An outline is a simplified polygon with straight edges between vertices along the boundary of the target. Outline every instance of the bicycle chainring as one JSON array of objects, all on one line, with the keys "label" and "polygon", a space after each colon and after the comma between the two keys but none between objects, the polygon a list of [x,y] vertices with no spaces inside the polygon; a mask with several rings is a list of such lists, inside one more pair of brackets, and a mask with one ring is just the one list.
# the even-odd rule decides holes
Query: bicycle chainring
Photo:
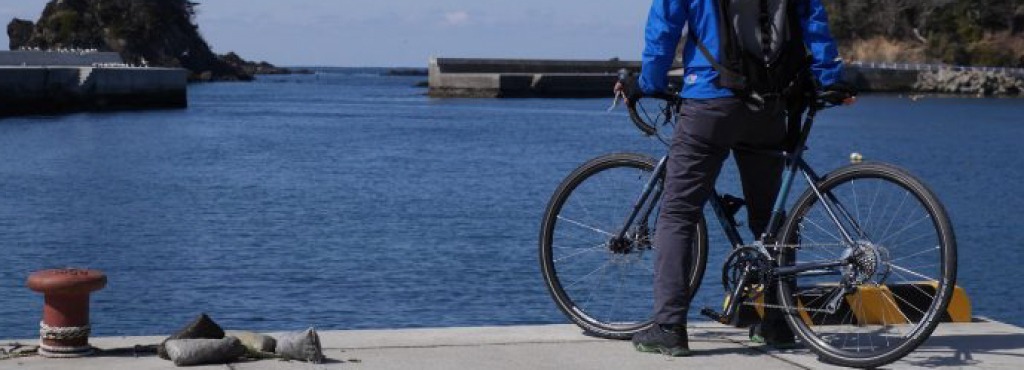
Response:
[{"label": "bicycle chainring", "polygon": [[731,294],[735,289],[739,285],[744,283],[740,281],[745,271],[749,271],[755,276],[756,282],[746,284],[744,295],[750,298],[755,298],[764,292],[763,287],[770,282],[771,278],[772,263],[769,257],[758,248],[750,246],[744,246],[736,249],[729,255],[723,267],[723,284],[726,294]]}]

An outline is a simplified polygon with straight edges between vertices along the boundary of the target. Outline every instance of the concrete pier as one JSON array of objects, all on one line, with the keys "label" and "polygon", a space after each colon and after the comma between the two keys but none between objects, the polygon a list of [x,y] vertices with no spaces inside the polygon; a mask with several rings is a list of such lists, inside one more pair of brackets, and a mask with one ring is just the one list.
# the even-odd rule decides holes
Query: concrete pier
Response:
[{"label": "concrete pier", "polygon": [[123,63],[123,61],[118,53],[110,52],[66,51],[40,51],[21,50],[17,51],[0,51],[0,66],[90,66],[96,64],[110,64]]},{"label": "concrete pier", "polygon": [[[638,353],[625,341],[602,340],[584,335],[573,325],[345,331],[321,332],[321,339],[328,361],[318,365],[270,360],[198,367],[202,369],[426,369],[546,369],[559,370],[592,369],[753,369],[764,370],[787,369],[837,369],[821,362],[806,349],[780,351],[751,343],[747,339],[747,331],[708,323],[696,324],[689,330],[694,357],[678,358]],[[961,368],[1018,369],[1024,367],[1024,329],[997,322],[983,320],[967,324],[942,324],[928,341],[909,356],[885,369],[957,369]],[[0,360],[0,368],[31,370],[54,369],[97,370],[118,369],[149,370],[177,368],[171,362],[160,359],[153,354],[133,353],[134,346],[157,344],[163,337],[127,337],[123,338],[96,338],[91,341],[101,349],[98,356],[70,360],[48,359],[35,357]],[[12,341],[0,341],[3,346]],[[35,343],[30,340],[21,343]]]},{"label": "concrete pier", "polygon": [[[183,108],[187,106],[187,71],[183,69],[167,68],[149,68],[118,66],[121,59],[112,53],[56,53],[23,51],[0,53],[0,115],[49,113],[84,110],[136,109],[161,108]],[[39,65],[32,65],[28,63],[44,63]]]},{"label": "concrete pier", "polygon": [[573,98],[610,96],[610,91],[618,76],[618,71],[622,69],[639,70],[641,63],[615,60],[604,61],[558,60],[490,59],[439,58],[432,58],[429,63],[429,96],[438,98],[459,97],[486,98],[559,97]]},{"label": "concrete pier", "polygon": [[[560,60],[433,58],[429,61],[429,96],[441,98],[583,98],[612,97],[611,88],[617,80],[619,70],[626,69],[634,72],[640,70],[640,62],[611,60],[607,61]],[[846,66],[846,80],[864,92],[908,92],[913,90],[920,71],[886,69]],[[683,70],[675,70],[679,76]]]}]

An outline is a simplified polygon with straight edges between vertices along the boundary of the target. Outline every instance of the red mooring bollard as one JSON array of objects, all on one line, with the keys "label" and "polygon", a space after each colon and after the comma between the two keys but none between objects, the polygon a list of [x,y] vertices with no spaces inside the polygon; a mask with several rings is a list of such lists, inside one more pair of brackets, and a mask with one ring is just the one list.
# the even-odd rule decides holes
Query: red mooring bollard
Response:
[{"label": "red mooring bollard", "polygon": [[44,357],[63,358],[83,357],[93,354],[93,347],[87,342],[91,329],[89,315],[90,294],[105,287],[107,282],[106,276],[102,271],[75,269],[63,269],[38,271],[30,275],[27,282],[29,288],[43,294],[45,302],[43,313],[43,319],[40,323],[40,345],[39,354]]}]

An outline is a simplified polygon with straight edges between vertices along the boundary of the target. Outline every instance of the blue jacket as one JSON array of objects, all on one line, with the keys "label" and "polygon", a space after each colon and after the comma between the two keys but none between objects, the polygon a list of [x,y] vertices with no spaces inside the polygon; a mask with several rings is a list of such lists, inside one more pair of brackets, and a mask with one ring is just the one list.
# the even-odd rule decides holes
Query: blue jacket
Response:
[{"label": "blue jacket", "polygon": [[[719,40],[717,29],[716,3],[720,0],[654,0],[646,28],[646,45],[642,60],[643,64],[640,79],[640,89],[649,94],[664,91],[668,82],[667,74],[673,63],[684,26],[689,25],[689,31],[694,33],[718,59]],[[813,57],[812,71],[822,86],[828,86],[841,81],[843,65],[830,32],[827,13],[820,0],[795,0],[809,2],[808,7],[799,7],[804,40]],[[681,96],[685,98],[715,98],[733,96],[732,92],[715,85],[718,73],[692,43],[686,43],[683,52],[685,74]]]}]

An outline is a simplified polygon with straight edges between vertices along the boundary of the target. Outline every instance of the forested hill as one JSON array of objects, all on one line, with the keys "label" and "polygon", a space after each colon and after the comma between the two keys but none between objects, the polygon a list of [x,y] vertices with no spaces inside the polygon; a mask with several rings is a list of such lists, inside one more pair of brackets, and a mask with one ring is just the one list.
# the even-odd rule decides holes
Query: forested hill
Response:
[{"label": "forested hill", "polygon": [[1024,67],[1024,0],[852,0],[830,1],[824,3],[829,8],[833,32],[839,40],[846,58],[851,60],[897,62],[922,62],[988,66]]},{"label": "forested hill", "polygon": [[266,63],[252,63],[244,60],[232,53],[222,56],[215,54],[199,32],[199,26],[195,23],[196,3],[188,0],[51,0],[44,8],[38,22],[15,19],[7,26],[11,50],[23,48],[53,49],[72,48],[118,52],[127,63],[167,67],[180,67],[191,70],[191,80],[251,80],[254,73],[277,73],[286,72]]}]

